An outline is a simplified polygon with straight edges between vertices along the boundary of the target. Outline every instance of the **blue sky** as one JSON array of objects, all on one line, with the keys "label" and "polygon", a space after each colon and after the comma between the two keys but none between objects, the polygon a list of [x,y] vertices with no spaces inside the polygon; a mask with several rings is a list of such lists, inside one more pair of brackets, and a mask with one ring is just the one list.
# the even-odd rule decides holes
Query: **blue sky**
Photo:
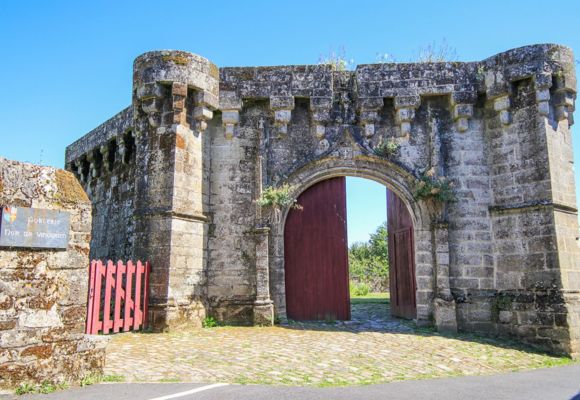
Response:
[{"label": "blue sky", "polygon": [[[136,1],[48,1],[0,0],[0,75],[2,79],[0,102],[0,155],[14,159],[62,167],[65,146],[130,104],[132,61],[141,53],[156,49],[179,49],[199,54],[222,66],[301,64],[316,63],[321,55],[344,48],[347,56],[357,64],[375,62],[377,53],[390,53],[403,62],[416,54],[420,47],[443,40],[456,49],[458,59],[464,61],[478,60],[508,49],[528,44],[551,42],[568,45],[580,53],[580,1],[569,0],[547,3],[543,0],[501,1],[349,1],[177,1],[144,0]],[[358,212],[349,203],[349,235],[352,240],[361,240],[379,224],[384,207],[384,189],[371,183],[366,184],[348,180],[348,196],[352,204],[358,198],[365,201]],[[574,140],[575,159],[580,158],[580,140]]]}]

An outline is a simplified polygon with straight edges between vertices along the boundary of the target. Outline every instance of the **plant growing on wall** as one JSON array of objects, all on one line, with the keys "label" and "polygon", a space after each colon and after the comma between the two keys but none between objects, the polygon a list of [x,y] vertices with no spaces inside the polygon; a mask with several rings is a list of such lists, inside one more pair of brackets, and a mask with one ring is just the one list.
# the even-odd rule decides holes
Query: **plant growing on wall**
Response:
[{"label": "plant growing on wall", "polygon": [[385,158],[390,158],[395,155],[399,151],[400,145],[392,139],[388,139],[388,140],[380,142],[373,150],[373,151],[377,156]]},{"label": "plant growing on wall", "polygon": [[294,188],[287,184],[276,187],[270,186],[265,188],[257,202],[262,207],[277,210],[287,207],[298,209],[302,208],[297,202],[296,198],[291,194],[294,192]]},{"label": "plant growing on wall", "polygon": [[431,168],[419,177],[415,189],[415,193],[414,195],[416,199],[432,199],[443,203],[455,200],[455,194],[453,184],[447,178],[442,176],[438,177],[435,173],[434,168]]},{"label": "plant growing on wall", "polygon": [[320,55],[318,62],[319,65],[331,65],[337,71],[343,71],[352,70],[354,66],[354,59],[348,59],[344,47],[341,47],[338,53],[332,50],[326,55]]}]

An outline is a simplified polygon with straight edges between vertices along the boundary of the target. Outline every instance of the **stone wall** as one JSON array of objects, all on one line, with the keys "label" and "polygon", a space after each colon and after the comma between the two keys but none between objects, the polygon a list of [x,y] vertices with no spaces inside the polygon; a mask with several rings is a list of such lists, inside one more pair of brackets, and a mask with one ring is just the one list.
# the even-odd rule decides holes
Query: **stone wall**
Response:
[{"label": "stone wall", "polygon": [[91,203],[71,172],[10,161],[0,157],[0,204],[68,211],[70,215],[70,227],[68,249],[62,250],[0,248],[0,387],[12,387],[24,382],[78,382],[83,375],[101,372],[104,362],[104,340],[99,337],[90,337],[84,334],[88,285],[89,243],[91,232]]},{"label": "stone wall", "polygon": [[[133,109],[129,107],[67,148],[66,158],[76,160],[68,165],[68,170],[74,170],[76,175],[90,197],[93,204],[93,234],[91,239],[90,254],[91,259],[114,260],[122,260],[133,259],[133,248],[135,233],[134,205],[135,187],[135,164],[136,152],[135,139],[132,129]],[[90,147],[93,151],[83,152]]]},{"label": "stone wall", "polygon": [[[556,352],[578,353],[580,273],[577,239],[578,232],[570,133],[576,88],[572,50],[556,45],[537,45],[511,50],[478,62],[456,62],[359,65],[354,71],[336,71],[329,65],[218,68],[209,61],[189,53],[164,51],[143,54],[135,61],[132,111],[126,111],[75,143],[67,152],[67,165],[82,178],[83,171],[97,169],[100,149],[118,131],[119,119],[135,133],[135,171],[126,175],[128,194],[132,189],[134,228],[121,231],[119,240],[104,243],[99,251],[119,254],[121,242],[135,255],[153,260],[153,320],[159,329],[177,323],[199,321],[208,313],[228,322],[262,323],[274,314],[285,319],[283,227],[287,210],[275,215],[255,205],[265,187],[290,183],[297,194],[321,180],[346,175],[365,177],[387,185],[409,208],[414,219],[418,323],[453,330],[481,331],[510,335]],[[417,179],[430,168],[455,183],[457,201],[444,205],[413,197]],[[94,202],[115,203],[101,187],[107,178],[96,175],[84,184]],[[399,150],[387,158],[375,151],[388,140],[399,145]],[[95,238],[107,230],[97,223]]]}]

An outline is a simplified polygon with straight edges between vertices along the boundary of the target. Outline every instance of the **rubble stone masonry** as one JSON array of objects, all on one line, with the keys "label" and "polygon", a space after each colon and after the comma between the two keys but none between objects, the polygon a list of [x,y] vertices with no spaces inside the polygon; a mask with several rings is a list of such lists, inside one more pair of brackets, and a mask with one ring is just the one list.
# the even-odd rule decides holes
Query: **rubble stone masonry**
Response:
[{"label": "rubble stone masonry", "polygon": [[68,246],[65,250],[13,248],[0,248],[0,387],[13,387],[23,383],[77,383],[86,375],[103,372],[106,338],[84,335],[88,287],[89,244],[91,233],[91,204],[82,188],[71,173],[63,170],[10,161],[0,157],[0,204],[64,211],[70,213],[70,226]]}]

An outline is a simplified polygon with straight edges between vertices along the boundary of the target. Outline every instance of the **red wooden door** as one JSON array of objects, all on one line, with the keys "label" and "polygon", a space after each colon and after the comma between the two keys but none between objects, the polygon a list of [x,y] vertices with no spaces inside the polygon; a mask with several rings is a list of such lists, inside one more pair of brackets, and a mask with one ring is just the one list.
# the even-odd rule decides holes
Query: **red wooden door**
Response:
[{"label": "red wooden door", "polygon": [[416,293],[414,247],[413,224],[411,216],[405,204],[392,191],[388,190],[387,192],[388,247],[390,271],[389,269],[390,285],[390,300],[391,314],[395,316],[410,319],[416,318]]},{"label": "red wooden door", "polygon": [[325,319],[350,320],[350,305],[348,279],[348,261],[346,211],[346,182],[344,176],[326,180],[316,184],[309,188],[298,197],[298,202],[303,208],[291,210],[285,224],[284,241],[286,304],[288,318],[296,320],[320,320]]}]

